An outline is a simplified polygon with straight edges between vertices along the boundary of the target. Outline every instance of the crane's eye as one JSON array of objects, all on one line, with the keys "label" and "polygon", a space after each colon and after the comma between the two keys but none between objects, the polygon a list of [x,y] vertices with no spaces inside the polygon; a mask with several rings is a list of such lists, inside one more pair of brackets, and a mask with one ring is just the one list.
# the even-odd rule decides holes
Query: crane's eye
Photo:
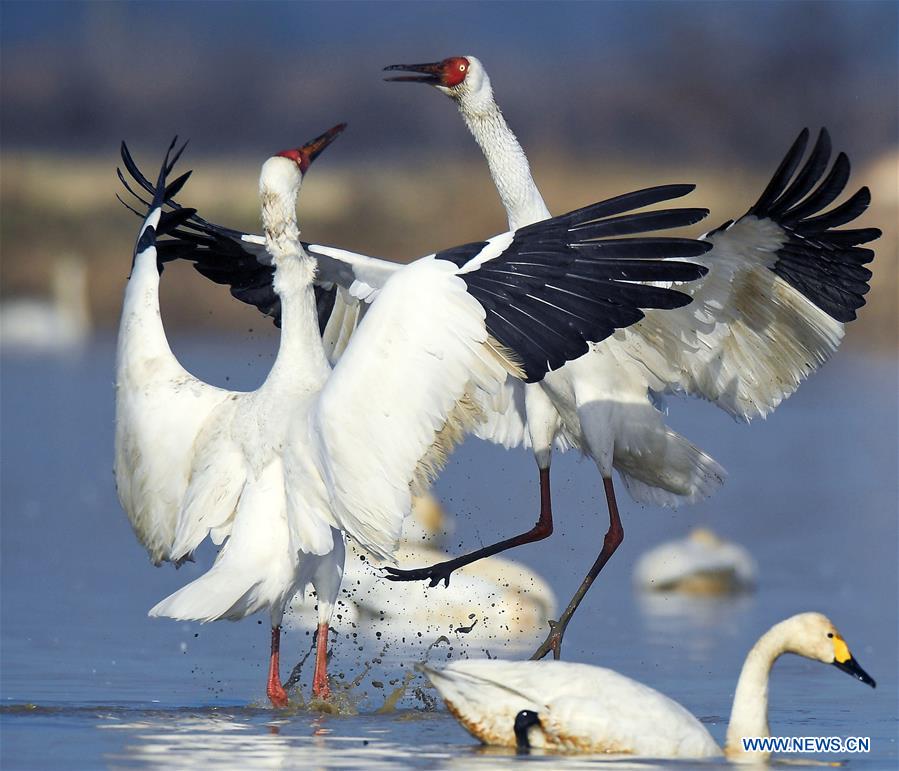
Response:
[{"label": "crane's eye", "polygon": [[464,64],[460,64],[459,67],[460,72],[464,72],[466,68],[466,65]]}]

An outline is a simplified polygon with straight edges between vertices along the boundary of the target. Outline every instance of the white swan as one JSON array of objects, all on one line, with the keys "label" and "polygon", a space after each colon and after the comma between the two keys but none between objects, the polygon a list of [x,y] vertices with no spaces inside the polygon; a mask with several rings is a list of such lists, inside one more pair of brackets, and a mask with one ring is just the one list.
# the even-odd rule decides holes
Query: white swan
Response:
[{"label": "white swan", "polygon": [[[511,643],[513,651],[519,644],[530,644],[556,611],[556,599],[550,587],[542,577],[522,564],[495,555],[460,569],[450,586],[423,589],[419,586],[384,582],[382,572],[351,542],[347,547],[343,586],[335,615],[339,626],[358,625],[358,629],[385,642],[420,632],[433,636],[441,634],[478,644],[489,642]],[[404,567],[444,560],[448,555],[437,545],[445,528],[445,515],[438,501],[429,495],[415,497],[411,514],[404,522],[402,539],[395,557],[398,565]],[[289,623],[305,628],[312,610],[307,603],[294,603],[290,608]]]},{"label": "white swan", "polygon": [[772,664],[786,652],[834,665],[874,688],[876,683],[854,660],[847,645],[830,620],[820,613],[801,613],[775,625],[759,639],[748,654],[739,677],[724,749],[720,749],[703,724],[681,705],[653,689],[612,670],[588,665],[564,662],[480,660],[457,661],[441,669],[422,667],[445,701],[449,710],[472,735],[488,744],[580,752],[621,754],[660,758],[696,758],[726,755],[730,759],[760,759],[769,753],[745,753],[741,738],[768,736],[768,681]]},{"label": "white swan", "polygon": [[23,353],[52,354],[65,354],[79,351],[90,338],[91,324],[88,295],[87,273],[84,261],[74,256],[64,256],[53,261],[52,296],[39,298],[25,297],[6,298],[0,306],[0,348]]},{"label": "white swan", "polygon": [[712,595],[733,594],[752,590],[755,586],[757,570],[756,563],[746,549],[734,543],[724,540],[708,529],[697,528],[684,538],[663,543],[644,553],[638,560],[634,569],[634,584],[640,590],[658,592],[677,592],[696,595]]}]

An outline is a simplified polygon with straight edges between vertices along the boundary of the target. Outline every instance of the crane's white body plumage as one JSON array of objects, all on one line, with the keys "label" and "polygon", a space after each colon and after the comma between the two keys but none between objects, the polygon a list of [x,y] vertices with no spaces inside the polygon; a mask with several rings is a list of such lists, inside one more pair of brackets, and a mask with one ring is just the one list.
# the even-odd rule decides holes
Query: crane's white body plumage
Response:
[{"label": "crane's white body plumage", "polygon": [[[509,384],[506,388],[528,390],[527,398],[509,398],[507,405],[518,414],[490,416],[478,434],[506,446],[530,443],[542,468],[548,466],[552,447],[575,447],[592,456],[604,478],[616,467],[632,497],[641,502],[672,506],[700,500],[714,492],[725,480],[725,470],[707,454],[665,425],[664,417],[654,404],[654,394],[679,393],[707,399],[741,421],[767,415],[838,348],[844,327],[770,270],[788,234],[777,222],[748,215],[706,237],[715,248],[696,259],[710,270],[704,278],[679,288],[694,298],[692,304],[673,310],[647,310],[643,320],[594,345],[590,353],[551,372],[539,385]],[[551,217],[534,181],[526,156],[495,102],[488,75],[477,58],[467,55],[468,71],[463,82],[454,88],[437,87],[455,100],[464,120],[484,154],[512,228]],[[549,400],[534,392],[541,388]]]},{"label": "crane's white body plumage", "polygon": [[567,752],[604,753],[656,758],[704,758],[725,755],[732,760],[762,761],[768,754],[743,752],[741,737],[768,737],[768,680],[773,663],[784,653],[793,653],[813,660],[836,665],[873,687],[875,682],[857,665],[845,642],[830,621],[820,613],[801,613],[775,625],[758,640],[747,656],[738,681],[723,752],[700,721],[678,703],[642,683],[605,668],[559,661],[459,660],[439,669],[424,666],[424,671],[444,699],[449,710],[470,733],[484,743],[516,747],[514,727],[517,714],[524,709],[537,713],[538,722],[527,731],[529,746]]},{"label": "crane's white body plumage", "polygon": [[[207,386],[185,373],[167,347],[158,312],[156,247],[147,248],[138,275],[148,286],[145,305],[172,374],[157,391],[160,406],[172,397],[169,382],[179,378],[205,401],[182,426],[175,468],[180,485],[171,493],[172,507],[139,520],[143,530],[157,533],[159,558],[176,561],[187,557],[207,537],[224,544],[211,571],[154,606],[150,614],[205,621],[239,618],[268,606],[276,627],[292,594],[310,583],[316,588],[322,622],[330,616],[344,567],[343,531],[375,556],[392,558],[413,493],[425,489],[453,447],[482,417],[481,404],[491,402],[510,371],[520,373],[510,354],[487,334],[484,310],[460,276],[499,256],[512,240],[508,233],[495,238],[463,265],[431,255],[402,268],[382,272],[364,315],[348,301],[330,319],[321,339],[313,287],[317,265],[300,243],[294,207],[300,180],[292,161],[275,156],[264,165],[260,184],[267,249],[274,267],[274,289],[279,297],[282,332],[277,360],[263,385],[252,393],[233,393]],[[145,417],[139,405],[119,418],[123,437],[132,439],[132,423]],[[132,342],[146,356],[147,346],[123,320],[123,346]],[[155,436],[139,435],[144,453],[153,456]],[[150,390],[138,380],[121,395]],[[138,282],[129,287],[125,315],[129,320],[133,293]],[[128,482],[135,468],[124,461],[119,465]],[[159,224],[160,210],[150,214],[148,224]],[[338,360],[332,371],[327,354]]]},{"label": "crane's white body plumage", "polygon": [[[189,448],[188,483],[181,500],[176,527],[167,557],[176,561],[189,556],[207,536],[222,547],[211,570],[153,607],[149,615],[207,622],[221,618],[238,619],[262,609],[269,609],[273,627],[279,626],[285,607],[297,589],[313,579],[342,569],[343,543],[339,533],[332,534],[327,549],[316,554],[315,566],[327,555],[331,571],[310,569],[301,553],[290,548],[284,480],[283,451],[293,410],[320,390],[330,371],[318,331],[314,303],[303,289],[311,286],[316,266],[302,251],[294,208],[301,178],[292,160],[274,156],[263,167],[260,186],[268,248],[276,267],[274,285],[282,305],[282,332],[277,357],[264,383],[253,392],[227,392],[216,389],[221,397],[207,415]],[[320,614],[327,621],[329,598],[322,592]]]}]

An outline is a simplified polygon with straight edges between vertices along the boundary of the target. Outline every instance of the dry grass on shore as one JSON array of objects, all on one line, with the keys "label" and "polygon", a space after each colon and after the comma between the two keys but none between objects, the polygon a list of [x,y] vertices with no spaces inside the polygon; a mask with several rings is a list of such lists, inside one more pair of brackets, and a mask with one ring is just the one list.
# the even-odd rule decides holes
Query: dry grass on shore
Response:
[{"label": "dry grass on shore", "polygon": [[[138,221],[113,198],[121,188],[115,176],[115,158],[100,160],[8,153],[3,156],[0,184],[0,284],[3,296],[47,293],[54,259],[68,253],[83,258],[88,266],[91,311],[97,327],[112,327],[116,322]],[[439,248],[474,240],[505,229],[505,219],[485,167],[474,160],[438,166],[408,163],[386,167],[373,164],[349,168],[327,163],[326,157],[308,178],[299,210],[305,237],[403,261]],[[745,169],[641,168],[640,164],[541,156],[535,159],[533,170],[551,210],[558,212],[646,185],[689,181],[697,184],[697,192],[685,199],[686,205],[708,206],[713,211],[707,222],[715,224],[743,212],[766,181],[765,174]],[[873,288],[858,323],[849,327],[848,337],[852,345],[895,350],[899,187],[899,152],[893,152],[852,174],[852,189],[865,184],[872,189],[873,205],[858,224],[882,228],[885,236],[876,244]],[[221,161],[192,164],[196,172],[179,198],[213,221],[249,230],[258,231],[257,163]],[[258,314],[233,302],[224,288],[207,283],[187,268],[168,269],[163,283],[165,320],[171,328],[241,329],[258,322]],[[156,157],[138,157],[146,171],[155,171]]]}]

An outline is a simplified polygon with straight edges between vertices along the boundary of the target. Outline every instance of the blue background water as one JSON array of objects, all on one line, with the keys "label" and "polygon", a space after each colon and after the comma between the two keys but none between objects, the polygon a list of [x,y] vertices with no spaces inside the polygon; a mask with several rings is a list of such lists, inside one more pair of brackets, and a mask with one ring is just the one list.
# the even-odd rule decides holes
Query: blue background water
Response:
[{"label": "blue background water", "polygon": [[[374,714],[385,693],[371,686],[371,672],[350,696],[359,715],[269,711],[263,698],[268,637],[267,620],[203,626],[146,618],[146,609],[208,566],[210,553],[180,571],[151,568],[116,501],[112,475],[114,343],[108,340],[93,344],[81,358],[2,357],[2,646],[0,650],[2,759],[3,768],[67,768],[156,766],[273,767],[485,767],[519,761],[514,757],[481,749],[444,711],[427,712],[411,687],[396,713]],[[710,502],[675,512],[638,506],[621,494],[626,541],[582,606],[566,637],[564,657],[612,667],[675,698],[707,722],[715,738],[722,741],[739,666],[749,647],[769,625],[797,611],[825,611],[843,632],[859,662],[879,681],[874,692],[830,667],[789,656],[777,663],[772,677],[770,723],[774,735],[871,736],[872,754],[847,759],[854,768],[897,767],[897,390],[895,361],[842,353],[765,422],[742,427],[707,405],[679,401],[671,404],[671,423],[722,462],[731,473],[727,485]],[[537,479],[529,453],[503,451],[471,439],[455,454],[435,492],[457,519],[450,550],[470,549],[520,529],[536,515]],[[646,549],[700,523],[750,548],[760,567],[758,593],[733,600],[681,600],[639,597],[629,585],[633,562]],[[549,542],[519,550],[512,556],[541,572],[563,600],[573,590],[598,549],[607,520],[594,466],[570,454],[553,461],[556,531]],[[175,349],[193,372],[231,388],[249,388],[259,382],[272,358],[272,340],[180,340]],[[333,670],[351,680],[380,649],[377,641],[342,630],[335,644]],[[408,649],[392,648],[375,668],[387,677],[398,677],[424,656],[427,637]],[[285,669],[308,650],[308,637],[296,629],[283,642]],[[530,762],[561,764],[560,758],[531,758]],[[565,758],[571,768],[592,760]],[[514,655],[496,644],[491,655]]]}]

